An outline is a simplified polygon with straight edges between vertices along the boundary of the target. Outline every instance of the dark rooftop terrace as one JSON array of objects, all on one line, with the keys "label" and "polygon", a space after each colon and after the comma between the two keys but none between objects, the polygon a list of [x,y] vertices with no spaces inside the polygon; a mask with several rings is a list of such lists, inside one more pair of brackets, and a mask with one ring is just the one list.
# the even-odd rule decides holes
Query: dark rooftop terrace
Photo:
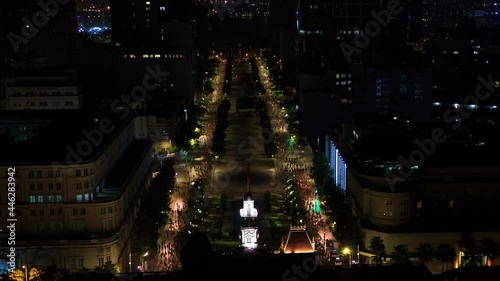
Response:
[{"label": "dark rooftop terrace", "polygon": [[134,140],[129,146],[123,153],[121,158],[117,161],[108,176],[106,180],[106,185],[110,187],[121,187],[127,181],[134,169],[139,163],[147,149],[151,146],[152,142],[148,139],[149,140]]},{"label": "dark rooftop terrace", "polygon": [[[55,121],[49,126],[40,131],[38,135],[27,141],[8,146],[3,146],[0,150],[1,156],[0,163],[11,165],[23,165],[50,164],[55,162],[63,164],[68,164],[81,163],[95,159],[110,142],[123,128],[132,118],[133,113],[125,116],[124,120],[119,119],[124,113],[113,113],[108,111],[94,112],[88,112],[80,110],[70,110],[66,111],[36,111],[26,112],[26,117],[31,118],[37,115],[42,119],[49,118],[54,118]],[[84,129],[88,132],[101,132],[102,134],[102,141],[91,144],[90,152],[88,156],[80,155],[78,152],[77,146],[85,142],[91,143],[86,135],[84,135]],[[98,125],[106,118],[109,120],[110,127],[115,126],[111,133],[103,133]],[[16,112],[12,114],[16,118],[23,118],[22,113]],[[7,114],[2,114],[0,118],[9,118]]]},{"label": "dark rooftop terrace", "polygon": [[455,130],[444,125],[440,126],[437,124],[427,124],[427,126],[419,125],[412,126],[412,130],[400,130],[386,131],[372,134],[362,138],[351,146],[360,161],[371,159],[381,161],[396,161],[400,156],[408,160],[411,153],[415,151],[423,151],[423,148],[415,143],[431,139],[433,130],[443,130],[449,137],[444,143],[434,143],[435,147],[434,151],[425,157],[424,165],[438,167],[468,167],[473,166],[477,167],[498,166],[497,158],[500,157],[500,146],[496,145],[500,142],[500,134],[498,130],[492,126],[482,126],[466,127]]}]

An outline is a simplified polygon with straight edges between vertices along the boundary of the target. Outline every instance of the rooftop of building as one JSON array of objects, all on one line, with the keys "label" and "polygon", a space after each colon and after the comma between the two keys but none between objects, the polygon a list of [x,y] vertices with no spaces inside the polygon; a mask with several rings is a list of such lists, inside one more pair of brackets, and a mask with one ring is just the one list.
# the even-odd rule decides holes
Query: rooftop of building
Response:
[{"label": "rooftop of building", "polygon": [[[497,144],[500,140],[500,131],[496,126],[489,124],[465,123],[457,129],[453,129],[451,124],[437,122],[421,123],[381,120],[372,120],[367,123],[361,119],[345,124],[337,130],[334,139],[347,166],[358,174],[360,183],[374,190],[388,191],[387,172],[391,171],[394,176],[401,176],[406,180],[396,182],[394,186],[397,192],[406,192],[414,189],[415,184],[425,182],[429,178],[425,176],[438,171],[446,171],[447,175],[452,177],[454,182],[475,182],[500,183],[500,178],[497,172],[500,166],[496,160],[500,155],[500,148]],[[430,140],[436,131],[443,131],[447,138],[444,142],[440,143]],[[408,170],[413,169],[410,176],[403,176]],[[438,183],[440,179],[433,177],[431,182]],[[357,140],[353,131],[354,127],[359,136]],[[401,169],[402,174],[396,169]]]},{"label": "rooftop of building", "polygon": [[[422,151],[422,147],[416,143],[429,142],[434,132],[442,132],[448,137],[444,143],[433,143],[436,148],[431,154],[425,156],[424,166],[431,167],[466,167],[497,166],[496,156],[500,156],[500,148],[496,144],[500,139],[500,131],[495,125],[481,124],[465,124],[455,130],[451,124],[437,122],[421,123],[409,123],[379,119],[378,120],[356,119],[353,124],[360,136],[358,140],[351,139],[350,132],[341,132],[350,137],[345,141],[357,160],[366,163],[373,163],[396,162],[401,156],[407,159],[415,151]],[[351,128],[344,126],[345,131]]]},{"label": "rooftop of building", "polygon": [[148,139],[137,139],[132,142],[122,154],[122,155],[108,175],[106,179],[106,183],[105,187],[116,188],[121,188],[135,169],[142,159],[144,154],[151,145],[151,141]]},{"label": "rooftop of building", "polygon": [[[129,114],[126,118],[121,119],[123,113],[118,114],[107,111],[94,112],[90,112],[82,110],[74,110],[48,111],[26,111],[20,112],[18,111],[0,112],[0,118],[17,118],[21,121],[25,118],[32,121],[34,117],[42,119],[53,119],[52,124],[47,127],[40,130],[36,136],[26,141],[8,145],[4,145],[0,149],[1,158],[0,163],[7,165],[37,165],[64,164],[66,165],[78,163],[83,163],[95,160],[123,128],[132,118],[133,114]],[[92,138],[97,138],[97,131],[102,135],[102,141],[91,141],[83,132],[92,132],[96,133]],[[107,122],[109,128],[115,128],[109,133],[102,133],[100,126],[101,122]],[[84,151],[89,148],[89,153]],[[83,144],[90,144],[88,147]]]}]

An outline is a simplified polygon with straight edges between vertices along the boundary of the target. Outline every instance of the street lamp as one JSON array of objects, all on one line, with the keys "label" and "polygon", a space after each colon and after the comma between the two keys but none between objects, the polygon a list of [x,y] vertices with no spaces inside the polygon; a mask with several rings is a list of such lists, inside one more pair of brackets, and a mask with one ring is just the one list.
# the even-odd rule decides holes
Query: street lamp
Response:
[{"label": "street lamp", "polygon": [[348,255],[349,268],[351,265],[351,254],[350,256],[351,252],[350,250],[347,246],[346,248],[344,248],[342,252],[344,255]]},{"label": "street lamp", "polygon": [[[149,252],[147,252],[145,253],[141,256],[141,267],[142,271],[148,270],[147,269],[147,261],[146,261],[143,259],[149,255]],[[145,265],[146,263],[146,267]]]},{"label": "street lamp", "polygon": [[25,281],[28,281],[28,270],[27,266],[23,265],[22,268],[24,269],[25,275]]}]

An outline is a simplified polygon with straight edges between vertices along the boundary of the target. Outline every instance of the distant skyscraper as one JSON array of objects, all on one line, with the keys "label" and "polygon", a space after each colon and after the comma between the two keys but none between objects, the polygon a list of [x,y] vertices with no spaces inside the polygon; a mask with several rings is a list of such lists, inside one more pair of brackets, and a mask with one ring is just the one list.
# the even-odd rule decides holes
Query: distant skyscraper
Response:
[{"label": "distant skyscraper", "polygon": [[132,50],[151,47],[157,45],[161,42],[161,27],[162,23],[166,17],[167,5],[168,1],[164,0],[110,0],[111,12],[112,34],[113,42],[116,46],[120,46],[125,49]]},{"label": "distant skyscraper", "polygon": [[[299,48],[301,70],[308,72],[321,72],[325,70],[349,65],[353,62],[361,62],[365,64],[381,64],[386,63],[387,53],[392,53],[391,56],[399,56],[395,52],[402,52],[409,41],[415,41],[419,37],[418,28],[421,9],[416,1],[407,0],[402,2],[363,0],[302,0],[299,5],[297,13],[297,27],[299,34]],[[396,3],[397,5],[391,4],[391,10],[387,3]],[[348,44],[352,49],[344,49]],[[346,53],[350,55],[346,59]]]},{"label": "distant skyscraper", "polygon": [[[342,41],[356,47],[353,40],[363,31],[366,24],[374,20],[370,12],[384,10],[381,1],[363,0],[345,1],[347,0],[306,0],[300,2],[297,21],[297,27],[299,31],[300,41],[299,49],[300,53],[302,70],[316,71],[320,69],[325,69],[346,61],[342,52],[338,46]],[[376,48],[381,39],[382,34],[372,39],[370,43],[362,49],[360,54],[353,55],[351,59],[358,61],[362,60],[372,62],[377,60]]]},{"label": "distant skyscraper", "polygon": [[163,25],[168,22],[175,21],[186,22],[190,19],[191,1],[185,1],[177,0],[173,1],[161,0],[110,0],[113,41],[116,46],[121,46],[127,50],[132,50],[157,48],[164,42],[168,40],[165,35],[165,31]]}]

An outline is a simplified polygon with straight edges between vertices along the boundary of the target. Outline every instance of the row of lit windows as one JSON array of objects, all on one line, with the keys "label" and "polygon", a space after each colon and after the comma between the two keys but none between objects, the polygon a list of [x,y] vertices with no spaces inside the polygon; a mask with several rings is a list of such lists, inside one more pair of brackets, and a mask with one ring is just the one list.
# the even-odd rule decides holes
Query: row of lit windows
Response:
[{"label": "row of lit windows", "polygon": [[[453,208],[454,206],[454,200],[449,200],[448,203],[448,208]],[[418,209],[422,209],[422,201],[417,201],[416,208]]]},{"label": "row of lit windows", "polygon": [[323,31],[319,30],[299,30],[299,34],[302,35],[306,34],[309,35],[315,34],[316,35],[322,35],[323,33]]},{"label": "row of lit windows", "polygon": [[[393,217],[393,212],[383,212],[383,216],[386,217],[386,216],[389,217]],[[400,212],[400,217],[408,217],[409,215],[410,214],[406,211],[402,212]]]},{"label": "row of lit windows", "polygon": [[[30,107],[36,106],[36,103],[32,101],[31,102],[27,102],[26,101],[25,106],[32,106]],[[71,101],[65,101],[64,104],[66,106],[73,106],[75,102]],[[14,102],[13,105],[15,107],[19,107],[23,106],[22,103],[18,102]],[[44,101],[45,102],[39,102],[39,106],[48,106],[48,102]],[[58,101],[56,102],[52,102],[51,105],[54,106],[60,106],[60,102]]]},{"label": "row of lit windows", "polygon": [[336,74],[336,78],[339,79],[344,79],[351,78],[351,74],[350,73],[348,74]]},{"label": "row of lit windows", "polygon": [[76,201],[79,202],[85,201],[89,201],[93,199],[93,194],[91,193],[87,193],[83,194],[77,194],[76,197]]},{"label": "row of lit windows", "polygon": [[[54,190],[54,188],[55,186],[55,190],[61,190],[62,188],[62,183],[48,183],[47,185],[47,189],[50,191]],[[35,183],[30,183],[29,188],[30,191],[43,191],[43,185],[42,183],[38,183],[35,187]],[[76,188],[77,190],[81,190],[82,188],[82,183],[78,182],[80,183],[76,183]],[[89,182],[84,182],[83,187],[87,190],[90,186]]]},{"label": "row of lit windows", "polygon": [[[40,195],[31,195],[30,194],[29,199],[30,204],[54,203],[62,203],[63,199],[62,195],[46,195],[48,196]],[[84,194],[77,194],[76,197],[76,201],[78,202],[89,201],[93,199],[93,194],[91,193],[86,193]],[[46,197],[47,201],[44,200]]]},{"label": "row of lit windows", "polygon": [[[61,96],[61,92],[59,91],[47,92],[43,91],[45,92],[24,92],[26,93],[18,92],[13,92],[13,95],[11,96]],[[75,92],[71,91],[66,91],[65,93],[64,91],[64,96],[71,96],[76,94]]]},{"label": "row of lit windows", "polygon": [[[184,58],[184,55],[182,54],[166,54],[165,53],[164,58]],[[144,58],[162,58],[162,55],[158,54],[145,54],[141,56]],[[128,55],[124,55],[124,58],[129,58],[133,59],[136,58],[136,55],[132,54]]]},{"label": "row of lit windows", "polygon": [[47,201],[44,201],[45,196],[43,195],[31,195],[30,194],[29,199],[30,204],[53,203],[62,203],[63,198],[62,195],[48,195],[47,197]]}]

